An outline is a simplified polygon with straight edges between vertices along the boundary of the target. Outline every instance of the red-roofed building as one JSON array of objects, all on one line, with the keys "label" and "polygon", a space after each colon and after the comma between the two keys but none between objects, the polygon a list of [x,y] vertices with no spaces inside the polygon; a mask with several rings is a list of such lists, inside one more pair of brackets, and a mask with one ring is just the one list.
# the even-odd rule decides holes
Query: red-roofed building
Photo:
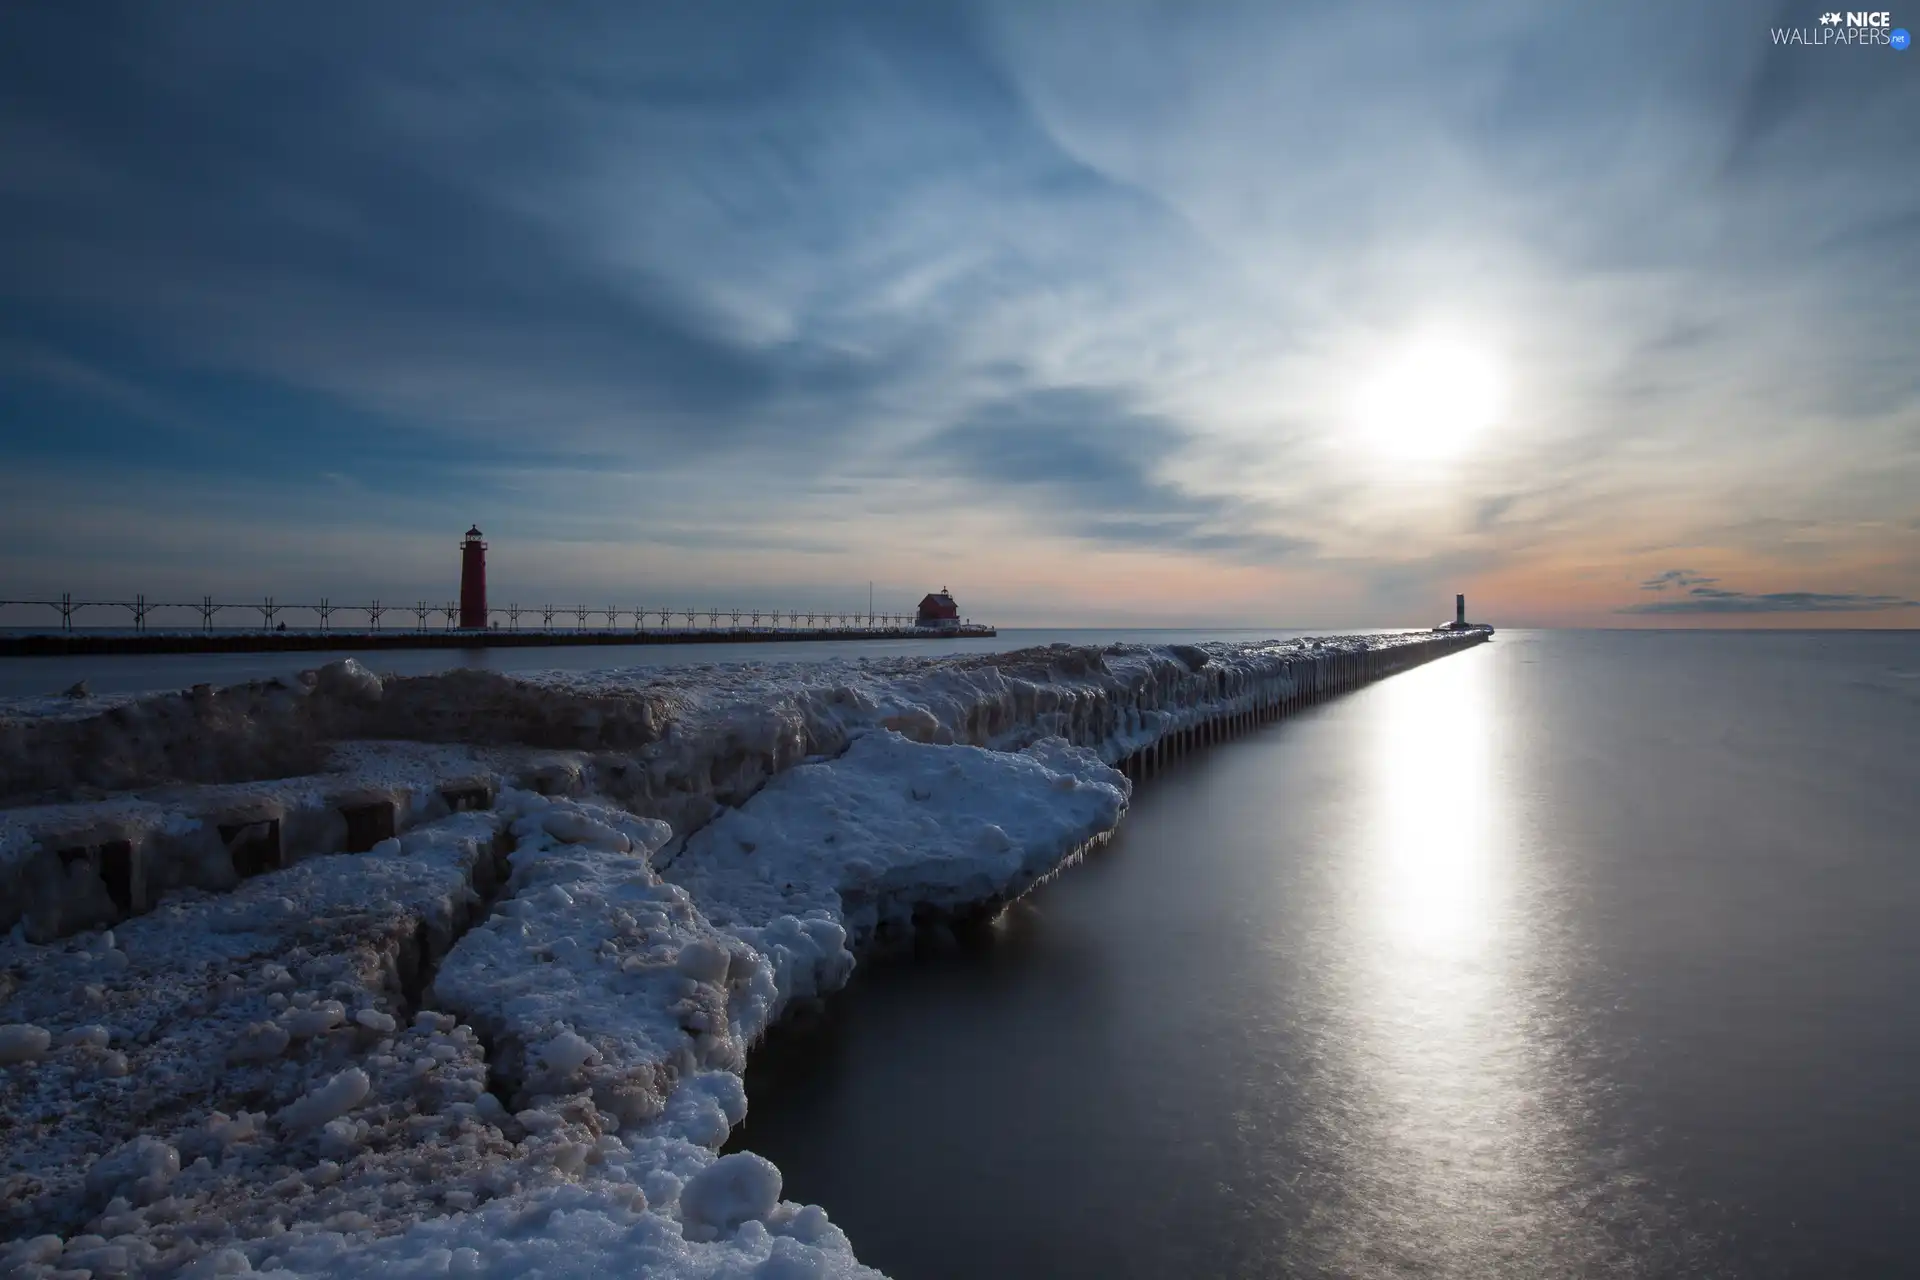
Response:
[{"label": "red-roofed building", "polygon": [[925,596],[919,605],[915,624],[920,627],[942,629],[956,628],[960,622],[957,604],[944,586],[939,593],[931,593]]}]

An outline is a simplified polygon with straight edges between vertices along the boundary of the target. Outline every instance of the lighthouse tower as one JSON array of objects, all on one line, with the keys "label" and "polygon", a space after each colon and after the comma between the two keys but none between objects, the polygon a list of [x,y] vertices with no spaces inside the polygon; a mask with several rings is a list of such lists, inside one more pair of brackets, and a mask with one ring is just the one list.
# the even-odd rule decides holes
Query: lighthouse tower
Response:
[{"label": "lighthouse tower", "polygon": [[482,534],[476,525],[469,529],[461,544],[462,560],[459,625],[461,629],[485,630],[488,625],[489,615],[487,603],[485,553],[488,545],[482,539]]}]

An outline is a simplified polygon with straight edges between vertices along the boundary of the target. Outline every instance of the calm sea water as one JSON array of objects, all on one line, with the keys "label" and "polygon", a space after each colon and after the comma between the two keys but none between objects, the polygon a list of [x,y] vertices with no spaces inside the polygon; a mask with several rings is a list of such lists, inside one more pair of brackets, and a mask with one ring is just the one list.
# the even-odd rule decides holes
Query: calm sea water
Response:
[{"label": "calm sea water", "polygon": [[[1048,643],[1172,643],[1305,635],[1302,631],[1123,629],[1007,629],[992,638],[689,644],[411,650],[343,650],[325,652],[87,656],[83,657],[0,657],[0,698],[59,693],[83,678],[95,694],[185,688],[197,683],[228,684],[291,675],[351,656],[377,672],[417,675],[464,667],[503,671],[586,670],[641,666],[683,666],[711,663],[815,661],[822,659],[995,652]],[[1343,634],[1320,629],[1314,635]]]},{"label": "calm sea water", "polygon": [[1492,644],[1402,675],[1210,752],[1144,785],[1118,841],[1011,913],[986,938],[867,966],[816,1022],[779,1032],[749,1068],[751,1115],[735,1141],[778,1162],[790,1197],[824,1204],[867,1260],[903,1279],[968,1276],[1898,1276],[1920,1267],[1920,634],[1504,633]]}]

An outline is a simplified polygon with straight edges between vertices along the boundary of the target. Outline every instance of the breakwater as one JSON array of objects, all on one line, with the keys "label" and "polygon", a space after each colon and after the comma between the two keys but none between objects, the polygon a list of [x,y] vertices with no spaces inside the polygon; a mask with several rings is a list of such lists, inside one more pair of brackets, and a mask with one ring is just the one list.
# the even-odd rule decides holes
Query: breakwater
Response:
[{"label": "breakwater", "polygon": [[1144,779],[1173,759],[1200,748],[1225,741],[1282,718],[1303,707],[1432,660],[1491,639],[1491,631],[1441,633],[1394,646],[1314,653],[1283,669],[1280,677],[1263,677],[1191,721],[1169,729],[1120,756],[1115,764],[1132,779]]},{"label": "breakwater", "polygon": [[951,658],[506,676],[473,670],[385,680],[347,662],[289,680],[143,696],[39,700],[0,707],[0,894],[13,929],[0,954],[0,1102],[17,1123],[0,1174],[7,1220],[30,1252],[0,1258],[27,1276],[72,1269],[173,1270],[202,1260],[315,1276],[394,1270],[450,1255],[482,1270],[522,1271],[553,1250],[585,1251],[596,1270],[704,1276],[781,1261],[824,1276],[872,1276],[820,1210],[781,1201],[778,1169],[752,1153],[715,1154],[746,1111],[741,1075],[748,1050],[790,1005],[837,991],[863,949],[937,919],[997,909],[1070,864],[1122,821],[1133,784],[1161,763],[1362,683],[1482,642],[1485,635],[1397,635],[1244,644],[1066,646]]}]

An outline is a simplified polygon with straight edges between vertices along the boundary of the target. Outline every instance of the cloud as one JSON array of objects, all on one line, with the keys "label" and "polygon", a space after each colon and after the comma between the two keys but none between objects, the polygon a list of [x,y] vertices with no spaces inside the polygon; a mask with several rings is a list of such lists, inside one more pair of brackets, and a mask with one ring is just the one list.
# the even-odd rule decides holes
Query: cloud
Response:
[{"label": "cloud", "polygon": [[1714,585],[1719,579],[1700,576],[1689,570],[1676,569],[1667,571],[1641,583],[1641,589],[1647,591],[1666,591],[1669,587],[1680,588],[1696,588]]},{"label": "cloud", "polygon": [[1192,447],[1192,433],[1167,418],[1140,411],[1113,389],[1066,387],[1025,391],[980,405],[930,439],[925,454],[966,479],[983,500],[1000,502],[1041,525],[1089,541],[1125,548],[1163,548],[1260,561],[1294,557],[1313,549],[1313,541],[1269,527],[1274,514],[1236,496],[1199,493],[1167,477],[1168,470]]},{"label": "cloud", "polygon": [[[938,492],[954,575],[989,579],[1051,556],[1052,581],[1094,581],[1085,549],[1177,554],[1194,590],[1257,592],[1248,569],[1284,565],[1287,599],[1332,602],[1451,594],[1435,585],[1526,560],[1587,566],[1613,581],[1638,546],[1723,548],[1789,582],[1794,556],[1826,555],[1820,573],[1898,564],[1920,472],[1910,352],[1920,188],[1896,155],[1920,97],[1906,60],[1774,52],[1750,7],[1624,0],[1594,15],[1488,0],[1434,13],[1408,0],[1322,12],[1277,5],[774,2],[639,6],[583,0],[560,11],[346,1],[328,6],[0,5],[0,277],[0,423],[14,467],[172,494],[182,473],[208,478],[207,502],[271,491],[319,529],[440,522],[634,550],[693,578],[795,552],[800,571],[864,582],[877,547],[929,561],[949,554],[898,532]],[[1346,438],[1352,391],[1425,324],[1471,332],[1511,371],[1510,415],[1455,466],[1403,469]],[[39,484],[18,494],[51,576],[77,564],[80,516]],[[237,535],[183,543],[271,582],[282,544]],[[1644,590],[1691,608],[1716,581],[1676,569]],[[1793,520],[1793,539],[1740,540],[1742,523]],[[189,526],[184,504],[155,502],[143,518]],[[1914,596],[1920,578],[1869,584]],[[235,527],[272,523],[254,503]]]},{"label": "cloud", "polygon": [[719,454],[768,457],[788,472],[826,467],[953,378],[964,331],[1019,293],[1106,274],[1094,244],[1122,248],[1165,221],[1147,202],[1077,164],[1038,129],[963,17],[946,7],[828,6],[799,20],[783,5],[748,5],[709,15],[588,5],[563,18],[342,5],[322,17],[242,8],[164,16],[132,5],[83,22],[56,8],[0,14],[1,137],[33,137],[76,162],[19,172],[0,229],[0,262],[11,283],[8,321],[40,346],[138,370],[212,421],[252,415],[232,383],[325,396],[397,433],[491,449],[537,436],[554,455],[617,454],[659,466]]},{"label": "cloud", "polygon": [[1800,591],[1751,594],[1696,585],[1682,598],[1647,602],[1617,609],[1616,613],[1642,615],[1670,615],[1836,613],[1875,612],[1920,606],[1920,602],[1895,596],[1848,593],[1824,593]]}]

